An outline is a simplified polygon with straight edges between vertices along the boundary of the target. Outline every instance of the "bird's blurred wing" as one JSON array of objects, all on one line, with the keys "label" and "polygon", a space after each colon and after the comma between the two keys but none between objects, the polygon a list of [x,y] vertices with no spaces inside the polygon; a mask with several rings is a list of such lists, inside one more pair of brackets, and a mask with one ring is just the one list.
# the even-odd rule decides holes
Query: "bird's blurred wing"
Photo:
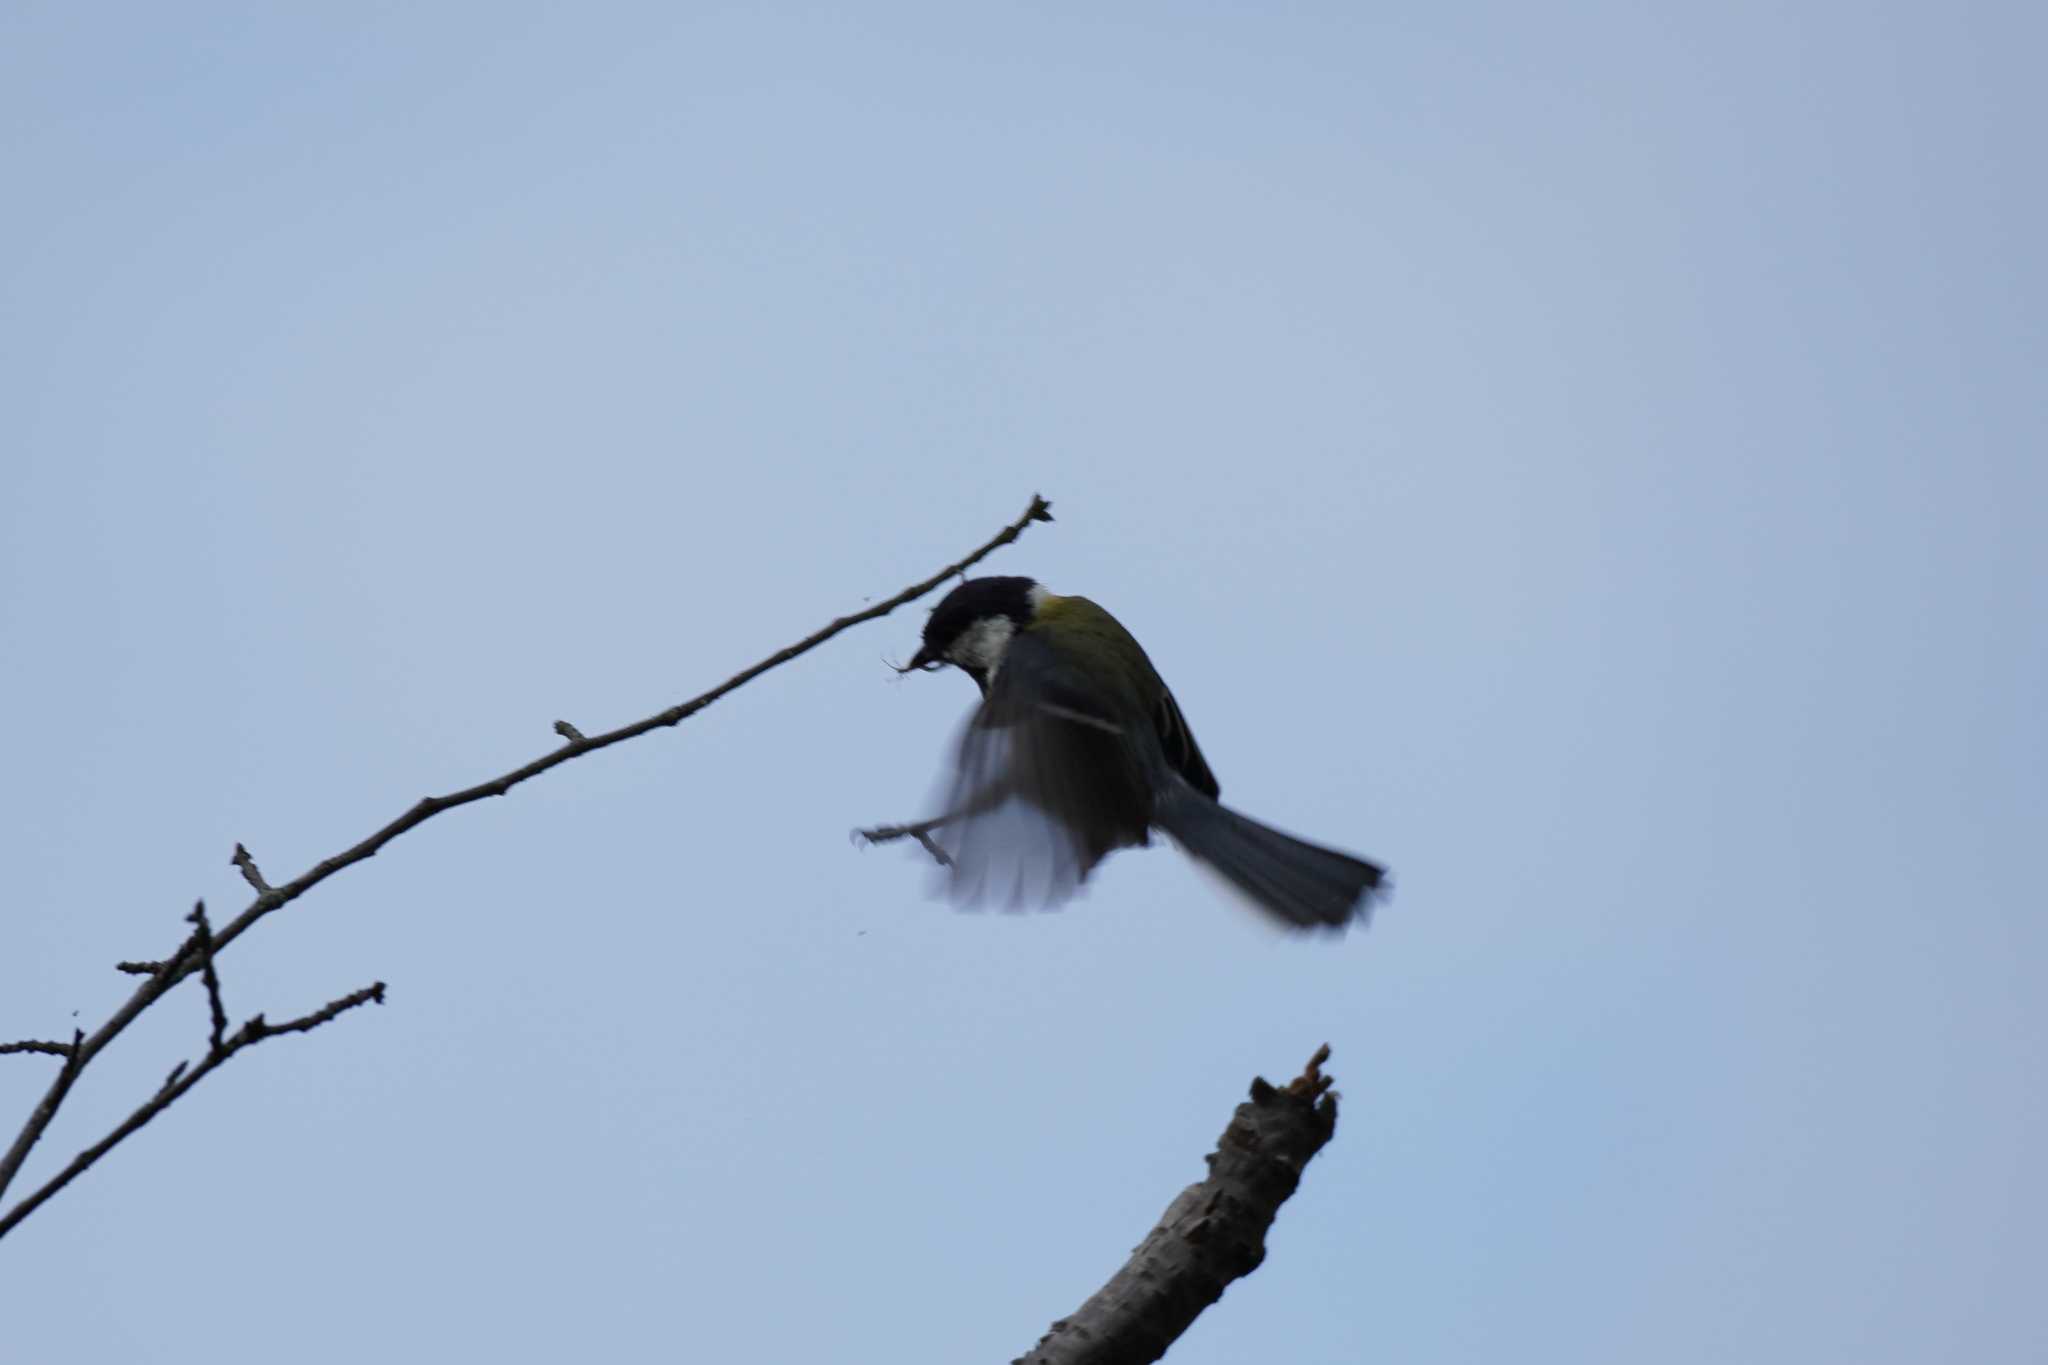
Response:
[{"label": "bird's blurred wing", "polygon": [[1043,639],[1026,630],[1013,639],[983,703],[961,733],[946,811],[949,820],[934,836],[953,861],[948,886],[955,901],[1014,907],[1062,902],[1071,895],[1099,860],[1114,848],[1144,841],[1146,802],[1124,727],[1086,676],[1060,660]]}]

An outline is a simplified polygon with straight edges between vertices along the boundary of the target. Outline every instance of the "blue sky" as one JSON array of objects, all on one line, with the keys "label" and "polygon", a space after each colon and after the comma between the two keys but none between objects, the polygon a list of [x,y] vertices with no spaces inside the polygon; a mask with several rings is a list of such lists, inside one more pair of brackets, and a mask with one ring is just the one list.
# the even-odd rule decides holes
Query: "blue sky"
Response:
[{"label": "blue sky", "polygon": [[[1236,805],[1389,864],[1399,891],[1369,931],[1334,942],[1280,940],[1166,848],[1119,855],[1058,915],[959,914],[932,900],[914,850],[852,848],[851,827],[920,813],[973,689],[959,676],[896,678],[922,611],[857,630],[687,722],[431,824],[272,919],[223,962],[230,1011],[287,1016],[382,978],[390,1005],[242,1057],[0,1245],[8,1344],[26,1362],[161,1360],[195,1304],[235,1303],[205,1329],[209,1359],[1010,1359],[1100,1283],[1187,1181],[1255,1072],[1280,1080],[1329,1040],[1345,1118],[1272,1235],[1269,1258],[1174,1349],[1174,1361],[2025,1361],[2047,1340],[2039,842],[2048,811],[2045,636],[2041,16],[2018,5],[1528,6],[450,6],[11,6],[1,22],[0,622],[10,647],[0,1036],[55,1036],[126,996],[112,962],[167,951],[193,898],[237,909],[236,840],[282,881],[431,793],[487,778],[549,748],[556,717],[595,731],[653,712],[966,551],[1044,492],[1058,516],[991,564],[1108,604],[1149,646]],[[204,998],[188,990],[95,1065],[29,1178],[95,1138],[205,1036]],[[6,1128],[48,1081],[44,1059],[2,1058]]]}]

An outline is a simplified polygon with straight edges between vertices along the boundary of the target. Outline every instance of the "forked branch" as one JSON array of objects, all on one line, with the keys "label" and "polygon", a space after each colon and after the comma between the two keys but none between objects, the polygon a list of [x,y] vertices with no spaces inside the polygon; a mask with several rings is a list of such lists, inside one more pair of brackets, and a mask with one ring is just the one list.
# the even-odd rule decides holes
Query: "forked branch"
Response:
[{"label": "forked branch", "polygon": [[206,983],[211,1024],[207,1056],[195,1066],[180,1065],[157,1093],[105,1138],[79,1154],[59,1175],[0,1215],[0,1238],[65,1184],[241,1049],[281,1032],[304,1032],[368,1000],[382,1000],[382,983],[341,999],[310,1015],[280,1025],[268,1025],[259,1014],[229,1036],[215,959],[255,924],[341,870],[375,855],[388,843],[444,811],[495,796],[577,757],[677,724],[764,673],[806,653],[852,627],[879,618],[924,595],[1016,539],[1035,521],[1051,522],[1050,504],[1035,495],[1022,515],[973,552],[881,602],[838,619],[695,697],[615,730],[587,735],[564,720],[553,726],[566,743],[493,779],[445,795],[422,798],[380,829],[281,885],[269,884],[244,846],[237,844],[231,861],[256,893],[244,911],[215,931],[200,908],[190,917],[195,928],[174,954],[160,961],[124,961],[118,970],[143,978],[126,1002],[89,1035],[79,1031],[70,1043],[33,1039],[0,1045],[0,1054],[44,1054],[62,1058],[60,1070],[0,1159],[0,1195],[4,1195],[63,1104],[79,1074],[136,1019],[188,976],[200,972]]}]

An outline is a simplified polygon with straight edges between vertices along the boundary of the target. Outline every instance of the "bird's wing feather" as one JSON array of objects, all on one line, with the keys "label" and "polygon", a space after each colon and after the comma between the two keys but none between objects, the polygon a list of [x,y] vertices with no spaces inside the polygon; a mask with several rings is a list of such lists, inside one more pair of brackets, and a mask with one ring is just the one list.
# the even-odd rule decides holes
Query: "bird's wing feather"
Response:
[{"label": "bird's wing feather", "polygon": [[935,835],[952,860],[951,890],[956,901],[1002,904],[1056,903],[1069,897],[1097,862],[1114,848],[1143,841],[1150,811],[1143,779],[1123,720],[1083,672],[1060,659],[1044,639],[1026,630],[1013,639],[983,701],[961,735],[946,809],[949,819]]},{"label": "bird's wing feather", "polygon": [[1201,752],[1173,695],[1162,685],[1155,720],[1155,725],[1168,762],[1197,790],[1213,799],[1220,798],[1220,787]]}]

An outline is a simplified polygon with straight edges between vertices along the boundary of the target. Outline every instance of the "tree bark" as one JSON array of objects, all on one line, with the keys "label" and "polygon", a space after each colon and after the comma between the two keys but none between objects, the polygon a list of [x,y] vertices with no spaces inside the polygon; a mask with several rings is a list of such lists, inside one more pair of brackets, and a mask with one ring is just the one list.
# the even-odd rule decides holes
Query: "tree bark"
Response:
[{"label": "tree bark", "polygon": [[1317,1051],[1302,1075],[1280,1090],[1255,1077],[1248,1102],[1238,1105],[1208,1162],[1209,1177],[1182,1190],[1122,1268],[1071,1316],[1054,1323],[1044,1339],[1012,1365],[1143,1365],[1158,1360],[1230,1283],[1260,1266],[1265,1254],[1264,1238],[1283,1202],[1296,1190],[1304,1166],[1334,1134],[1338,1101],[1320,1067],[1330,1054],[1327,1043]]}]

